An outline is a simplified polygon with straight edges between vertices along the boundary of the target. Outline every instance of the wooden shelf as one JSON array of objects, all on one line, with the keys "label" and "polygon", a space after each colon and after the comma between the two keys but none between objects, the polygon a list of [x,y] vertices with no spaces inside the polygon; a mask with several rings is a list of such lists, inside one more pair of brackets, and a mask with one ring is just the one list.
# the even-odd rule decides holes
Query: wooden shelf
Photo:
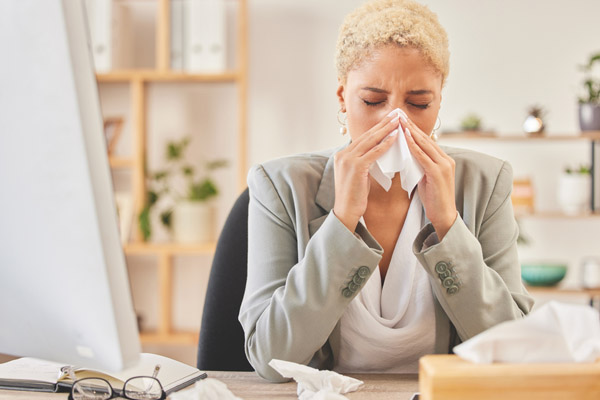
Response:
[{"label": "wooden shelf", "polygon": [[156,243],[135,242],[131,243],[127,243],[124,247],[124,250],[127,255],[148,255],[161,254],[172,255],[201,254],[213,254],[216,247],[216,242],[212,242],[193,244],[167,243]]},{"label": "wooden shelf", "polygon": [[122,70],[112,71],[108,73],[96,74],[97,81],[101,83],[124,83],[132,81],[155,82],[180,82],[185,83],[202,82],[206,83],[215,82],[235,82],[240,79],[241,74],[236,71],[227,71],[220,73],[216,73],[198,74],[167,70],[150,70]]},{"label": "wooden shelf", "polygon": [[[156,5],[155,33],[156,51],[155,67],[143,69],[125,69],[96,74],[98,85],[113,84],[121,84],[129,86],[130,124],[132,147],[130,157],[109,157],[111,168],[129,168],[131,172],[131,188],[134,215],[138,216],[144,207],[147,190],[146,179],[148,136],[148,124],[152,121],[148,117],[148,99],[153,84],[169,83],[196,84],[223,84],[236,87],[237,106],[235,114],[237,120],[236,151],[235,159],[238,165],[237,184],[240,192],[246,187],[247,165],[247,106],[246,102],[248,81],[248,19],[247,0],[237,0],[235,66],[220,73],[191,73],[184,71],[170,69],[171,53],[170,44],[171,20],[170,16],[171,0],[153,0]],[[195,344],[198,340],[198,333],[174,332],[172,324],[174,259],[181,255],[213,255],[216,247],[216,242],[198,244],[154,243],[134,242],[123,245],[126,255],[145,255],[155,257],[157,264],[158,286],[158,324],[156,332],[141,333],[142,342],[159,344],[168,343]],[[138,227],[133,237],[142,237]]]},{"label": "wooden shelf", "polygon": [[199,338],[199,333],[195,332],[181,332],[161,333],[147,332],[143,332],[139,334],[142,344],[164,344],[187,345],[197,345]]},{"label": "wooden shelf", "polygon": [[592,297],[600,296],[600,289],[591,289],[571,287],[551,286],[553,287],[531,286],[525,286],[530,293],[539,294],[578,295],[586,295]]},{"label": "wooden shelf", "polygon": [[471,132],[443,132],[439,137],[439,141],[452,140],[485,140],[508,141],[562,141],[585,140],[585,141],[600,140],[600,131],[587,131],[575,135],[571,134],[548,134],[540,136],[527,136],[523,133],[519,134],[506,134],[500,135],[490,132],[483,132],[479,133]]},{"label": "wooden shelf", "polygon": [[556,219],[573,219],[571,220],[579,219],[596,218],[600,218],[600,212],[591,212],[573,215],[566,214],[560,211],[537,211],[533,213],[515,213],[515,218],[525,218]]},{"label": "wooden shelf", "polygon": [[134,161],[133,159],[117,157],[109,157],[109,163],[112,168],[132,168],[134,165]]}]

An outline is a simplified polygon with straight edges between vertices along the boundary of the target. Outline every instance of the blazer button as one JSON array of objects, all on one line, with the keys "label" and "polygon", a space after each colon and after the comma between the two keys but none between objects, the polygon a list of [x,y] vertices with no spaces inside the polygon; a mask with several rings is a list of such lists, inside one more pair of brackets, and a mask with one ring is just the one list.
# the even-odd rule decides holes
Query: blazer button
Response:
[{"label": "blazer button", "polygon": [[368,277],[370,274],[370,270],[368,267],[364,266],[363,266],[358,269],[357,273],[359,277],[364,278]]},{"label": "blazer button", "polygon": [[358,285],[352,281],[350,281],[348,285],[348,289],[354,293],[359,287],[359,285]]},{"label": "blazer button", "polygon": [[443,280],[443,285],[445,288],[449,288],[453,286],[455,282],[453,278],[452,277],[448,277]]},{"label": "blazer button", "polygon": [[353,292],[348,288],[344,288],[342,292],[343,296],[347,298],[350,298],[353,294]]},{"label": "blazer button", "polygon": [[360,285],[365,281],[365,278],[360,277],[358,274],[355,274],[352,280],[355,284]]},{"label": "blazer button", "polygon": [[438,262],[435,267],[435,271],[439,274],[445,272],[448,268],[448,267],[447,263],[443,262]]},{"label": "blazer button", "polygon": [[459,291],[459,287],[455,285],[453,285],[447,288],[447,293],[451,295],[457,293]]},{"label": "blazer button", "polygon": [[438,275],[442,281],[443,280],[451,276],[451,274],[450,270],[446,270],[438,274]]}]

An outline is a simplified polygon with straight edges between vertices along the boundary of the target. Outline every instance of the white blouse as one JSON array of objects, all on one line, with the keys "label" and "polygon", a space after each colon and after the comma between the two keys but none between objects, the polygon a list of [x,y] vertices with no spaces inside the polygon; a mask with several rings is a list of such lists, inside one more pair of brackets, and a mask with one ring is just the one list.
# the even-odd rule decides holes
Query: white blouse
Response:
[{"label": "white blouse", "polygon": [[339,353],[335,358],[334,370],[347,373],[362,372],[418,373],[418,359],[423,355],[433,353],[435,342],[435,314],[433,296],[427,273],[417,260],[412,251],[413,241],[424,223],[422,203],[415,191],[402,229],[394,249],[383,287],[378,266],[358,295],[353,299],[340,320],[341,344]]}]

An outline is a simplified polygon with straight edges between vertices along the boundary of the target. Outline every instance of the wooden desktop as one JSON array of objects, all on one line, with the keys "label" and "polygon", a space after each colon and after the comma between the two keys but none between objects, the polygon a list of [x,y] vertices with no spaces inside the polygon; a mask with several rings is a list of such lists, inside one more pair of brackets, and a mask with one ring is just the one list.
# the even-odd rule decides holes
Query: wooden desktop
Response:
[{"label": "wooden desktop", "polygon": [[[217,379],[225,383],[234,394],[244,400],[298,399],[296,391],[297,387],[296,381],[280,384],[271,383],[261,378],[255,372],[234,372],[208,371],[208,377]],[[372,374],[352,374],[352,376],[363,381],[364,385],[357,391],[345,395],[352,400],[410,400],[413,394],[418,391],[418,375]],[[16,399],[14,400],[64,399],[68,398],[68,393],[46,393],[0,390],[0,400]]]}]

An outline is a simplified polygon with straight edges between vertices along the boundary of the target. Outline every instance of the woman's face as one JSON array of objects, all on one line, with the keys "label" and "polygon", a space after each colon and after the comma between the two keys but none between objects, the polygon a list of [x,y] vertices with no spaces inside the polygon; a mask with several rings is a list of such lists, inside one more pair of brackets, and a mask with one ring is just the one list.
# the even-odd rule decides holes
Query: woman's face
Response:
[{"label": "woman's face", "polygon": [[433,68],[422,56],[419,50],[409,47],[400,47],[396,45],[387,45],[374,50],[371,56],[357,67],[349,72],[345,83],[341,83],[337,92],[342,109],[347,114],[347,128],[353,141],[381,120],[396,108],[401,108],[416,125],[426,134],[430,134],[435,125],[441,103],[442,75]]}]

